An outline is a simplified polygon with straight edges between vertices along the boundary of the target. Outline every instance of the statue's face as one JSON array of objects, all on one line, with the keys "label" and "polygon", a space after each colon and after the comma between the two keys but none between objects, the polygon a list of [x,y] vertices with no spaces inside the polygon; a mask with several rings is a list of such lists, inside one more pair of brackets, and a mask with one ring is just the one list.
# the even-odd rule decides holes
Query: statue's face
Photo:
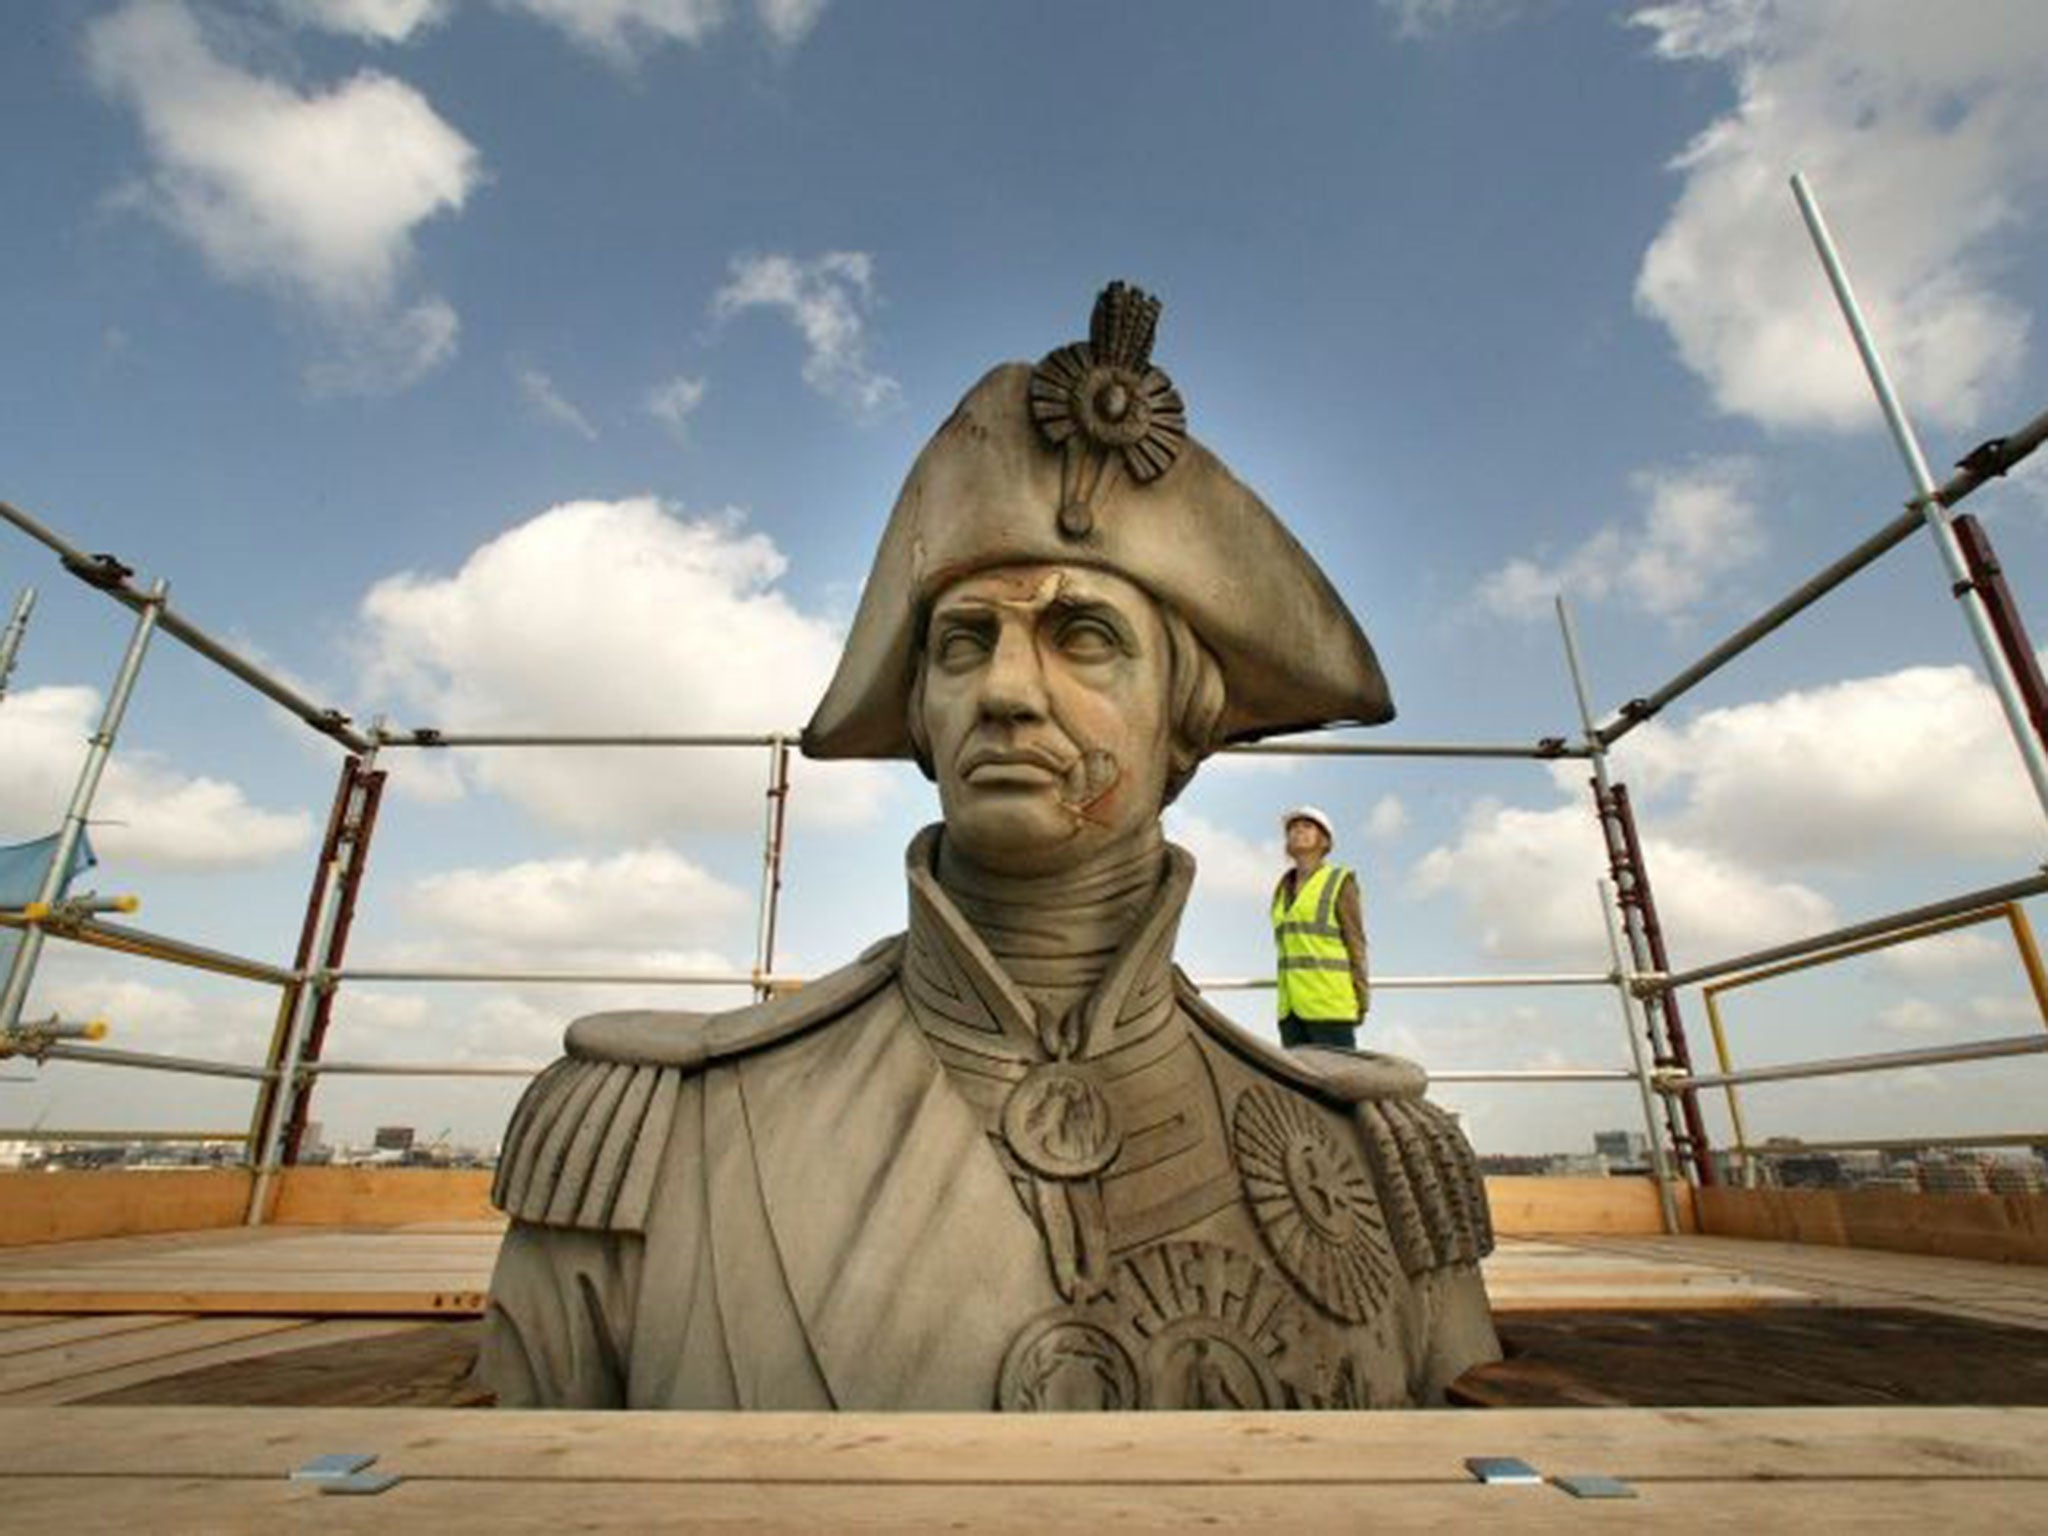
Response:
[{"label": "statue's face", "polygon": [[1019,565],[963,578],[940,594],[929,619],[923,663],[921,714],[948,834],[959,853],[985,868],[1011,874],[1045,874],[1071,867],[1158,818],[1169,763],[1168,641],[1156,604],[1143,590],[1110,572],[1068,565]]}]

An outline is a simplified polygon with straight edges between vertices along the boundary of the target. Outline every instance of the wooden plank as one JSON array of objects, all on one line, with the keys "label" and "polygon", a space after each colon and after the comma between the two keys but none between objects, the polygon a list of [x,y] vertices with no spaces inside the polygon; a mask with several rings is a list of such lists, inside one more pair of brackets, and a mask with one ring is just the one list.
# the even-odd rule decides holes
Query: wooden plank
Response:
[{"label": "wooden plank", "polygon": [[2038,1506],[2039,1488],[2025,1481],[1805,1480],[1789,1486],[1676,1480],[1638,1484],[1636,1499],[1601,1502],[1574,1500],[1555,1488],[1485,1488],[1469,1481],[1415,1485],[1357,1483],[1328,1488],[1267,1486],[1016,1486],[730,1485],[711,1489],[656,1480],[606,1484],[409,1480],[374,1498],[338,1498],[284,1479],[211,1481],[8,1477],[4,1484],[11,1511],[25,1530],[92,1529],[267,1536],[296,1530],[384,1536],[395,1528],[461,1536],[709,1530],[737,1532],[968,1531],[997,1536],[1044,1536],[1047,1531],[1284,1531],[1299,1536],[1329,1532],[1511,1529],[1546,1535],[1600,1530],[1751,1533],[1782,1528],[1791,1510],[1804,1529],[1912,1532],[2010,1532]]},{"label": "wooden plank", "polygon": [[0,1441],[10,1448],[4,1471],[85,1476],[271,1478],[315,1453],[356,1449],[377,1452],[389,1470],[420,1478],[828,1483],[1021,1484],[1051,1480],[1112,1485],[1341,1484],[1459,1477],[1464,1455],[1517,1455],[1546,1470],[1603,1471],[1626,1479],[2048,1478],[2048,1408],[1501,1409],[1482,1412],[1408,1411],[1356,1414],[1114,1414],[1108,1415],[599,1413],[441,1409],[100,1408],[0,1409]]},{"label": "wooden plank", "polygon": [[398,1287],[380,1290],[363,1287],[340,1292],[309,1289],[230,1290],[187,1287],[167,1290],[133,1289],[26,1289],[0,1294],[0,1311],[87,1313],[121,1313],[137,1311],[280,1316],[376,1316],[459,1317],[482,1315],[488,1299],[484,1291],[442,1291]]},{"label": "wooden plank", "polygon": [[136,1390],[219,1366],[336,1345],[360,1350],[370,1341],[426,1325],[388,1320],[338,1321],[303,1322],[284,1329],[226,1339],[219,1342],[70,1377],[42,1386],[4,1393],[0,1401],[10,1406],[78,1402]]},{"label": "wooden plank", "polygon": [[2048,1194],[1926,1194],[1910,1191],[1873,1189],[1827,1190],[1754,1190],[1722,1186],[1701,1192],[1699,1207],[1702,1230],[1719,1235],[1792,1240],[1810,1244],[1893,1250],[1953,1257],[2048,1265]]},{"label": "wooden plank", "polygon": [[409,1222],[504,1220],[489,1203],[491,1170],[342,1167],[301,1167],[284,1170],[269,1220],[279,1226],[339,1227]]},{"label": "wooden plank", "polygon": [[178,1320],[162,1325],[60,1344],[40,1351],[0,1359],[0,1397],[140,1361],[162,1359],[230,1340],[277,1332],[300,1326],[292,1320],[273,1318],[208,1318]]},{"label": "wooden plank", "polygon": [[243,1221],[249,1196],[250,1175],[243,1169],[47,1172],[0,1171],[0,1248],[112,1235],[229,1227]]},{"label": "wooden plank", "polygon": [[[1487,1177],[1485,1183],[1495,1229],[1502,1236],[1561,1233],[1617,1233],[1660,1234],[1664,1231],[1655,1182],[1647,1177],[1580,1178],[1496,1175]],[[1682,1227],[1693,1226],[1689,1189],[1681,1185],[1676,1191]]]},{"label": "wooden plank", "polygon": [[163,1314],[118,1314],[120,1315],[55,1318],[45,1315],[31,1319],[36,1326],[0,1334],[0,1359],[98,1337],[156,1327],[183,1320],[183,1316]]}]

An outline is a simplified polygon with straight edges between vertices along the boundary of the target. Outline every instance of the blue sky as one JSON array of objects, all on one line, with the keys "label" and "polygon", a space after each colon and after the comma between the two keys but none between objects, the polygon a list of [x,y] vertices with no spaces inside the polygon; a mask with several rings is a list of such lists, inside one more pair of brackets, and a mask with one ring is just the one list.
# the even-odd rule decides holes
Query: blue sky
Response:
[{"label": "blue sky", "polygon": [[[1094,290],[1124,276],[1166,300],[1157,355],[1188,401],[1192,429],[1270,501],[1335,578],[1379,647],[1401,711],[1387,739],[1526,742],[1576,725],[1548,595],[1573,598],[1601,711],[1643,691],[1892,515],[1908,491],[1784,186],[1806,169],[1937,464],[2048,405],[2040,343],[2048,27],[2040,8],[1702,0],[1640,7],[1445,0],[1364,5],[858,6],[821,0],[55,0],[15,27],[0,73],[15,124],[0,163],[10,233],[0,265],[0,496],[172,586],[175,606],[352,715],[456,729],[793,730],[816,701],[903,470],[983,369],[1081,336]],[[1634,786],[1679,964],[2020,875],[2040,862],[2042,826],[1931,551],[1917,541],[1632,739],[1616,770]],[[356,961],[638,969],[749,961],[763,765],[755,754],[389,756],[397,773],[372,863]],[[1604,965],[1582,776],[1522,764],[1211,765],[1171,819],[1204,870],[1180,953],[1197,976],[1262,972],[1278,809],[1308,799],[1331,809],[1367,878],[1376,970],[1397,974],[1578,969]],[[168,643],[154,653],[101,809],[102,887],[141,893],[146,926],[266,957],[289,951],[336,762],[334,750]],[[1899,1048],[2036,1027],[2011,950],[1979,936],[1732,1004],[1745,1061]],[[781,962],[814,974],[901,923],[900,849],[933,804],[913,769],[830,766],[798,773]],[[0,598],[33,581],[43,599],[0,719],[0,838],[50,830],[123,639],[122,615],[7,534]],[[390,986],[344,990],[332,1056],[540,1062],[568,1015],[642,993]],[[1622,1062],[1614,1004],[1600,993],[1383,994],[1375,1039],[1441,1068]],[[2044,1074],[2029,1062],[1755,1094],[1759,1129],[1816,1135],[2030,1129]],[[36,1006],[106,1013],[129,1048],[256,1057],[270,1009],[261,992],[69,952],[51,961]],[[236,1093],[56,1066],[0,1088],[0,1123],[238,1124]],[[1635,1113],[1626,1089],[1445,1089],[1485,1150],[1577,1146]],[[343,1135],[389,1119],[491,1140],[512,1087],[328,1087],[321,1115]],[[2048,474],[2034,468],[1976,499],[2025,604],[2048,583]]]}]

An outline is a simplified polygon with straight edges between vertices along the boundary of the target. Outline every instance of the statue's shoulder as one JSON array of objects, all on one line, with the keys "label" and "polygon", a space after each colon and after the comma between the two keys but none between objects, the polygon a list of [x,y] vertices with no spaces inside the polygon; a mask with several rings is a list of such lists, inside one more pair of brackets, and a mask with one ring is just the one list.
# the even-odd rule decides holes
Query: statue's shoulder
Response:
[{"label": "statue's shoulder", "polygon": [[1176,973],[1179,1002],[1208,1038],[1261,1077],[1288,1085],[1350,1113],[1372,1172],[1397,1252],[1411,1277],[1450,1266],[1474,1264],[1492,1250],[1494,1237],[1483,1178],[1477,1159],[1454,1114],[1426,1099],[1427,1075],[1420,1065],[1392,1055],[1324,1049],[1284,1050],[1247,1031],[1209,1004],[1188,979]]},{"label": "statue's shoulder", "polygon": [[492,1188],[493,1203],[517,1220],[540,1226],[615,1232],[643,1232],[660,1161],[687,1078],[712,1064],[769,1048],[844,1017],[893,980],[900,964],[901,937],[877,943],[850,965],[768,1002],[717,1013],[658,1010],[626,1010],[589,1015],[572,1022],[565,1039],[566,1053],[540,1073],[527,1088],[507,1127]]},{"label": "statue's shoulder", "polygon": [[1426,1071],[1417,1063],[1384,1053],[1319,1049],[1288,1051],[1246,1030],[1208,1002],[1190,980],[1176,970],[1175,979],[1179,1003],[1206,1035],[1263,1076],[1280,1080],[1346,1106],[1389,1100],[1422,1102],[1429,1082]]},{"label": "statue's shoulder", "polygon": [[893,980],[899,969],[904,940],[898,935],[872,946],[851,964],[771,1000],[717,1013],[664,1010],[624,1010],[588,1015],[573,1022],[565,1035],[567,1057],[590,1062],[627,1063],[696,1070],[714,1062],[769,1047],[836,1019]]}]

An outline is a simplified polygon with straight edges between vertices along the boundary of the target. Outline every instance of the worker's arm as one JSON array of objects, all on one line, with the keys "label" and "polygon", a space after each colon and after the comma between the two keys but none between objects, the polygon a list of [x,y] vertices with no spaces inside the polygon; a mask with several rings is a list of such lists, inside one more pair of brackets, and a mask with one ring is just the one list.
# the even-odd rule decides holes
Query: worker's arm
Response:
[{"label": "worker's arm", "polygon": [[1345,880],[1339,891],[1336,904],[1338,923],[1345,942],[1361,1019],[1369,1011],[1370,1001],[1367,941],[1358,882],[1355,876]]}]

